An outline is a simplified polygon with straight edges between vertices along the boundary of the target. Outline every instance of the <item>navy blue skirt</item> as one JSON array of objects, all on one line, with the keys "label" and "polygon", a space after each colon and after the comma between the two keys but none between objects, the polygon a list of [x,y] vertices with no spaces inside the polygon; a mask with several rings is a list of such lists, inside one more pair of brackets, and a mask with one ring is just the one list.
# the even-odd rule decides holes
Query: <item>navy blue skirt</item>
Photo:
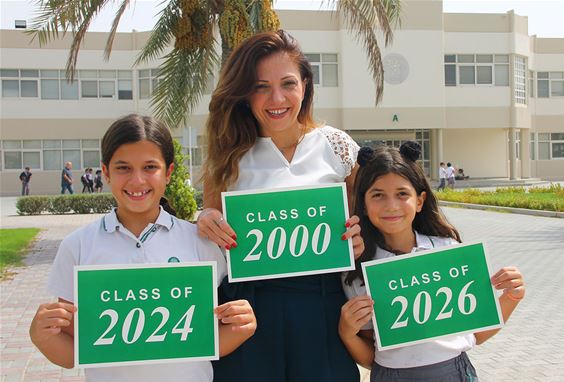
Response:
[{"label": "navy blue skirt", "polygon": [[358,368],[343,344],[338,334],[338,325],[341,307],[347,301],[342,289],[339,273],[229,284],[225,278],[219,289],[219,303],[240,299],[247,299],[253,307],[257,320],[257,329],[254,335],[231,354],[213,362],[215,382],[318,382],[355,382],[360,380]]}]

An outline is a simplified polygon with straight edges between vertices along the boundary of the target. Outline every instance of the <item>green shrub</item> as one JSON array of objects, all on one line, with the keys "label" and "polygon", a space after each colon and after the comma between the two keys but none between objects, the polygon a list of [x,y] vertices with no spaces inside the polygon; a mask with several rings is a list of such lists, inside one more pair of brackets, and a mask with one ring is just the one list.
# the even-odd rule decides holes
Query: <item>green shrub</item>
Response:
[{"label": "green shrub", "polygon": [[495,192],[498,193],[511,193],[524,194],[525,192],[525,188],[521,186],[513,186],[509,187],[500,187],[496,188]]},{"label": "green shrub", "polygon": [[87,214],[91,213],[92,205],[91,198],[88,197],[88,195],[74,195],[69,198],[70,204],[70,208],[74,213],[81,214]]},{"label": "green shrub", "polygon": [[165,190],[165,196],[168,200],[170,204],[175,211],[178,218],[186,220],[192,220],[195,214],[197,206],[194,197],[194,189],[186,183],[190,176],[184,164],[186,157],[182,152],[182,146],[174,139],[175,152],[174,163],[174,169],[170,181]]},{"label": "green shrub", "polygon": [[116,204],[112,194],[108,193],[101,193],[99,194],[60,195],[54,196],[30,196],[22,197],[17,200],[16,206],[18,214],[23,215],[36,215],[45,212],[56,214],[64,214],[72,211],[77,214],[98,213],[108,213]]},{"label": "green shrub", "polygon": [[35,215],[40,214],[47,209],[50,202],[49,201],[50,198],[46,196],[27,196],[18,198],[16,203],[17,213],[20,215]]},{"label": "green shrub", "polygon": [[95,213],[106,213],[108,212],[117,205],[116,201],[111,193],[99,193],[97,194],[93,194],[91,197],[93,201],[92,212]]},{"label": "green shrub", "polygon": [[[542,190],[542,192],[536,189],[532,192],[521,192],[522,187],[513,187],[503,188],[507,192],[502,192],[500,188],[493,192],[474,190],[469,189],[460,191],[455,191],[451,190],[444,192],[435,193],[436,197],[440,200],[455,202],[487,205],[541,210],[558,211],[564,211],[564,196],[562,187],[558,184]],[[547,189],[552,192],[543,191]]]},{"label": "green shrub", "polygon": [[50,199],[50,202],[47,208],[48,212],[55,214],[64,214],[71,211],[71,201],[72,195],[67,196],[65,195],[59,195],[61,196],[56,196]]},{"label": "green shrub", "polygon": [[194,193],[194,198],[196,202],[198,210],[202,210],[203,208],[203,192],[198,190],[197,189]]}]

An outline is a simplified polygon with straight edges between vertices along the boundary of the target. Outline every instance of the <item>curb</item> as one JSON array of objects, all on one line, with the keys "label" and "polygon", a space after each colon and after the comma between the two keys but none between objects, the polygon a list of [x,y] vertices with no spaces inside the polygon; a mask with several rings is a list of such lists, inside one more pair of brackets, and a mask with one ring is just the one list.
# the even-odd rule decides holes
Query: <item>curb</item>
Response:
[{"label": "curb", "polygon": [[560,218],[564,218],[564,212],[549,211],[543,210],[536,210],[521,208],[506,207],[489,205],[484,205],[464,203],[457,202],[441,201],[439,200],[439,206],[455,207],[478,210],[484,210],[502,212],[507,212],[535,216],[547,217]]}]

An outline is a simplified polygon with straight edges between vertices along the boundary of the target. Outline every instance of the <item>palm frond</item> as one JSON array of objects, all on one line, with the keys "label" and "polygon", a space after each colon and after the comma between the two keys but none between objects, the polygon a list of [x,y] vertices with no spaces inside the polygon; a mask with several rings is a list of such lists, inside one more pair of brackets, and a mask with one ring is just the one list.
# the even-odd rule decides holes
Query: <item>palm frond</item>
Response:
[{"label": "palm frond", "polygon": [[162,78],[154,91],[151,103],[156,117],[166,122],[169,127],[177,127],[185,122],[189,114],[198,103],[206,87],[209,76],[213,73],[213,69],[217,66],[219,58],[215,50],[215,40],[209,47],[196,49],[191,51],[186,50],[174,49],[164,57],[164,61],[160,67],[160,74]]},{"label": "palm frond", "polygon": [[128,5],[130,4],[130,0],[123,0],[122,4],[116,13],[116,15],[112,23],[112,25],[106,44],[104,52],[104,59],[109,60],[117,28],[122,17]]},{"label": "palm frond", "polygon": [[93,0],[85,1],[83,0],[79,15],[78,27],[74,35],[73,41],[71,45],[69,55],[66,66],[66,78],[72,81],[76,72],[76,66],[81,45],[91,23],[94,18],[109,0]]},{"label": "palm frond", "polygon": [[255,31],[260,30],[260,21],[262,13],[262,1],[260,0],[252,0],[248,7],[248,8],[249,19],[254,32]]},{"label": "palm frond", "polygon": [[168,2],[168,5],[160,12],[158,21],[153,30],[146,44],[141,51],[134,64],[135,65],[149,61],[159,59],[161,54],[169,45],[174,36],[173,32],[181,15],[180,12],[180,5],[178,0],[173,0]]},{"label": "palm frond", "polygon": [[73,30],[76,26],[78,10],[81,4],[76,1],[54,0],[36,0],[37,14],[33,19],[29,30],[25,31],[32,36],[32,41],[37,38],[41,46],[47,43],[51,40],[59,37],[59,33],[65,34],[69,29]]},{"label": "palm frond", "polygon": [[381,53],[377,37],[378,30],[383,34],[384,40],[386,46],[393,40],[393,34],[392,25],[395,26],[400,22],[400,0],[327,0],[329,4],[336,7],[338,13],[342,16],[346,26],[354,35],[355,39],[363,45],[368,58],[369,69],[376,84],[376,104],[381,101],[383,94],[383,70]]},{"label": "palm frond", "polygon": [[[376,84],[376,104],[381,101],[383,94],[383,70],[381,53],[376,36],[375,21],[377,17],[371,0],[342,0],[338,2],[337,9],[343,16],[346,26],[354,32],[356,40],[363,44],[368,57],[369,70]],[[386,30],[383,34],[386,35]]]},{"label": "palm frond", "polygon": [[73,33],[73,41],[71,46],[66,68],[68,80],[73,80],[75,71],[77,59],[81,44],[89,27],[92,20],[110,0],[39,0],[38,5],[40,12],[32,23],[30,33],[37,37],[41,45],[45,44],[52,39],[57,38],[60,32],[65,34],[69,31]]}]

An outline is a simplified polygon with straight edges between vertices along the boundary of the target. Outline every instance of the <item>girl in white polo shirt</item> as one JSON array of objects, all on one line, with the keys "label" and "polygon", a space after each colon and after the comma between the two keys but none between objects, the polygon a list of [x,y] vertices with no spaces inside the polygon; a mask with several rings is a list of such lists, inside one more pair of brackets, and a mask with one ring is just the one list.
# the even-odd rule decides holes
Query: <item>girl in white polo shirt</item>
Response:
[{"label": "girl in white polo shirt", "polygon": [[[76,309],[74,305],[73,266],[80,265],[217,261],[218,285],[226,274],[225,260],[218,246],[209,241],[199,238],[195,226],[170,214],[171,210],[163,196],[174,167],[174,151],[173,140],[167,127],[152,118],[135,115],[129,115],[114,122],[102,139],[102,170],[117,203],[117,208],[97,221],[72,233],[62,241],[51,271],[47,289],[59,298],[57,303],[47,303],[40,306],[31,324],[30,333],[32,341],[45,356],[53,363],[66,368],[72,368],[74,364],[74,337],[73,322]],[[210,382],[214,379],[210,361],[126,366],[86,369],[85,373],[87,381],[187,381]],[[237,300],[218,306],[215,312],[220,321],[219,334],[219,346],[220,356],[228,354],[255,333],[256,321],[252,308],[246,300]]]},{"label": "girl in white polo shirt", "polygon": [[[343,275],[343,285],[349,300],[342,308],[339,329],[340,337],[356,362],[371,369],[371,381],[431,381],[436,382],[477,381],[476,372],[466,354],[475,344],[479,344],[496,334],[498,330],[492,330],[471,334],[454,335],[429,342],[383,351],[376,348],[371,320],[373,302],[367,295],[360,265],[361,262],[455,244],[461,241],[458,231],[448,223],[438,207],[437,201],[421,168],[416,162],[420,155],[421,147],[416,142],[405,142],[399,150],[392,147],[380,146],[375,149],[362,148],[358,156],[358,162],[361,167],[357,175],[354,192],[354,214],[360,217],[361,232],[365,242],[365,251],[357,261],[355,270]],[[516,267],[504,267],[492,277],[492,284],[504,293],[499,297],[504,322],[508,319],[525,293],[522,275]]]}]

